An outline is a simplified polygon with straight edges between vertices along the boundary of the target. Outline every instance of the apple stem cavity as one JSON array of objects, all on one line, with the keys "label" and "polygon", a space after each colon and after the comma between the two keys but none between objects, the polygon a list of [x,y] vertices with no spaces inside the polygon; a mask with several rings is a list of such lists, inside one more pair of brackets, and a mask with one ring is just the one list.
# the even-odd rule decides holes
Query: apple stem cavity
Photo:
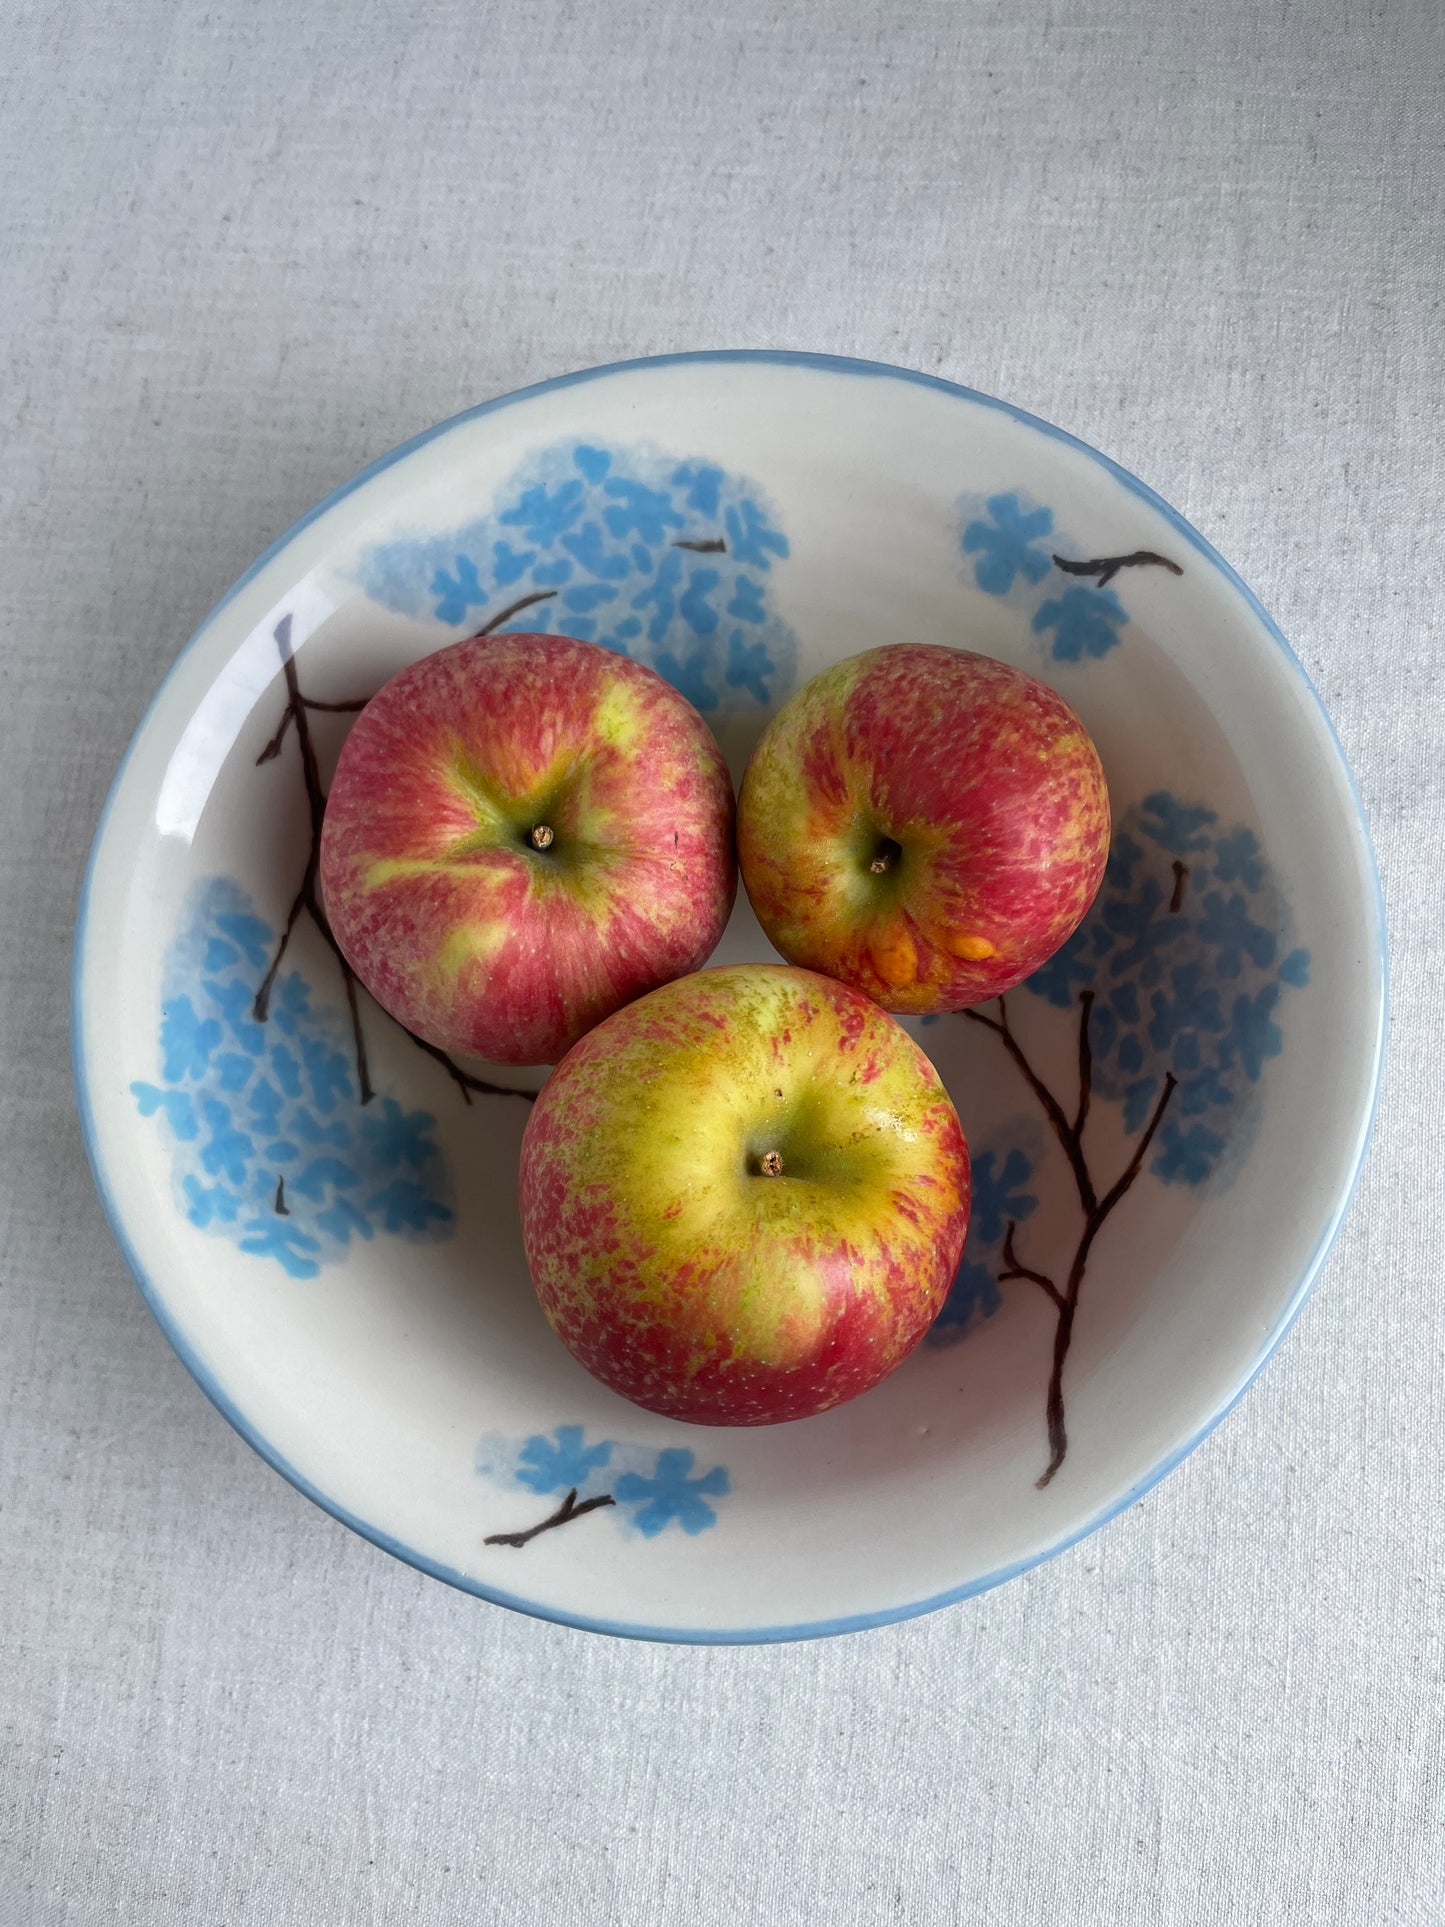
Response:
[{"label": "apple stem cavity", "polygon": [[1005,997],[997,999],[997,1019],[971,1008],[959,1014],[996,1033],[1038,1100],[1070,1164],[1085,1221],[1062,1289],[1047,1275],[1021,1261],[1015,1249],[1017,1222],[1009,1220],[1002,1249],[1004,1268],[998,1274],[999,1283],[1027,1280],[1043,1291],[1055,1308],[1056,1322],[1046,1403],[1046,1421],[1050,1452],[1049,1462],[1035,1486],[1046,1488],[1062,1465],[1068,1450],[1063,1381],[1083,1279],[1092,1247],[1105,1222],[1138,1177],[1178,1082],[1172,1071],[1165,1074],[1162,1090],[1119,1178],[1102,1194],[1090,1170],[1083,1141],[1091,1097],[1093,1057],[1090,1031],[1095,992],[1081,992],[1078,1049],[1079,1100],[1071,1121],[1060,1102],[1031,1065],[1011,1027]]},{"label": "apple stem cavity", "polygon": [[544,823],[538,823],[530,829],[527,840],[534,850],[545,851],[551,847],[555,839],[555,834],[552,828]]},{"label": "apple stem cavity", "polygon": [[903,855],[902,847],[898,842],[890,837],[884,836],[880,840],[876,851],[868,866],[870,873],[877,875],[883,875],[894,869]]}]

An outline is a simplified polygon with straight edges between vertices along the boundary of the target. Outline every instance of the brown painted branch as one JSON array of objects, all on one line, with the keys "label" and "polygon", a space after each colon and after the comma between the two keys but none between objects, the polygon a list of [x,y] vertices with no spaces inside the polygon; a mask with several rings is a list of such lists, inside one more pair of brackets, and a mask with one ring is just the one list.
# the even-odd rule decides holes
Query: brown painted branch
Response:
[{"label": "brown painted branch", "polygon": [[555,1528],[596,1509],[615,1505],[616,1501],[611,1494],[599,1495],[577,1503],[577,1489],[572,1487],[556,1511],[531,1528],[521,1531],[488,1535],[483,1542],[488,1545],[503,1545],[520,1548],[542,1533]]},{"label": "brown painted branch", "polygon": [[475,639],[489,635],[526,608],[555,597],[558,592],[555,588],[528,593],[490,618],[470,639]]},{"label": "brown painted branch", "polygon": [[995,1020],[974,1009],[961,1014],[997,1034],[1039,1100],[1070,1163],[1086,1217],[1062,1293],[1049,1276],[1020,1262],[1015,1247],[1016,1221],[1008,1223],[1001,1254],[1005,1267],[998,1275],[1001,1283],[1020,1278],[1035,1283],[1054,1303],[1057,1314],[1046,1403],[1046,1419],[1050,1453],[1048,1465],[1036,1483],[1040,1489],[1048,1485],[1064,1461],[1068,1447],[1063,1381],[1082,1283],[1093,1243],[1109,1216],[1139,1176],[1178,1082],[1172,1071],[1166,1074],[1163,1090],[1125,1168],[1109,1191],[1100,1198],[1086,1163],[1082,1139],[1089,1112],[1092,1084],[1091,1016],[1096,994],[1090,989],[1081,993],[1078,1052],[1079,1104],[1072,1123],[1065,1116],[1057,1100],[1032,1067],[1010,1028],[1005,1000],[999,999],[999,1017]]},{"label": "brown painted branch", "polygon": [[1165,1077],[1163,1089],[1152,1114],[1129,1162],[1121,1176],[1099,1204],[1096,1215],[1101,1224],[1132,1185],[1138,1176],[1151,1143],[1160,1125],[1179,1080],[1170,1071]]},{"label": "brown painted branch", "polygon": [[535,1101],[536,1092],[497,1085],[482,1079],[462,1069],[448,1053],[408,1030],[407,1035],[416,1046],[441,1064],[461,1091],[465,1102],[470,1106],[472,1093],[520,1097],[530,1103]]},{"label": "brown painted branch", "polygon": [[1121,1177],[1089,1215],[1069,1273],[1056,1329],[1046,1407],[1050,1454],[1049,1464],[1037,1483],[1040,1490],[1048,1484],[1062,1465],[1067,1449],[1063,1379],[1080,1292],[1092,1246],[1108,1217],[1138,1177],[1178,1081],[1172,1072],[1166,1075],[1163,1091]]},{"label": "brown painted branch", "polygon": [[304,883],[292,904],[275,953],[253,1001],[252,1013],[254,1021],[261,1023],[267,1020],[270,997],[274,982],[289,945],[294,928],[301,911],[306,904],[306,891]]},{"label": "brown painted branch", "polygon": [[1121,569],[1149,565],[1160,566],[1177,575],[1183,575],[1182,566],[1168,558],[1155,552],[1141,550],[1125,555],[1081,561],[1054,555],[1051,560],[1065,573],[1080,576],[1097,576],[1099,588],[1105,587]]},{"label": "brown painted branch", "polygon": [[1190,870],[1180,859],[1174,859],[1172,863],[1174,883],[1168,907],[1169,914],[1178,914],[1183,906]]},{"label": "brown painted branch", "polygon": [[1063,1387],[1064,1365],[1070,1348],[1076,1305],[1066,1301],[1060,1308],[1056,1324],[1049,1384],[1046,1399],[1046,1422],[1050,1456],[1045,1470],[1035,1482],[1036,1490],[1046,1488],[1062,1465],[1067,1454],[1068,1442]]},{"label": "brown painted branch", "polygon": [[726,541],[722,538],[709,538],[707,539],[677,539],[670,546],[698,553],[727,553]]},{"label": "brown painted branch", "polygon": [[963,1016],[992,1030],[999,1035],[1010,1055],[1039,1101],[1067,1157],[1086,1215],[1096,1209],[1096,1195],[1078,1136],[1055,1096],[1033,1069],[1009,1025],[1005,999],[998,998],[1000,1017],[997,1022],[972,1009],[963,1010]]},{"label": "brown painted branch", "polygon": [[300,700],[307,710],[329,713],[355,713],[365,708],[370,698],[331,702],[303,696]]},{"label": "brown painted branch", "polygon": [[1017,1228],[1016,1221],[1010,1220],[1007,1227],[1001,1254],[1008,1269],[998,1273],[999,1283],[1022,1278],[1033,1282],[1043,1290],[1058,1308],[1063,1309],[1065,1299],[1052,1280],[1045,1275],[1021,1263],[1018,1258],[1014,1246],[1014,1239]]},{"label": "brown painted branch", "polygon": [[294,711],[288,702],[276,731],[255,760],[258,767],[277,757],[283,744],[286,733],[294,718]]}]

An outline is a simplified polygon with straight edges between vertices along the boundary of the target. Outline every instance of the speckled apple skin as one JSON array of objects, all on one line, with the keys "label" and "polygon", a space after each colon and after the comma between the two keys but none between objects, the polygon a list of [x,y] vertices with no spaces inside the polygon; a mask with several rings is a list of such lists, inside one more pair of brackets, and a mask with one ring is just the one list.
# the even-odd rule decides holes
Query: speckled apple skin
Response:
[{"label": "speckled apple skin", "polygon": [[[901,1027],[872,1001],[839,982],[784,965],[748,965],[704,971],[658,990],[610,1018],[578,1043],[549,1080],[532,1111],[521,1148],[520,1199],[525,1250],[540,1302],[559,1336],[583,1366],[624,1396],[653,1411],[697,1423],[750,1425],[802,1418],[857,1396],[890,1374],[917,1344],[943,1304],[959,1263],[970,1211],[969,1155],[957,1115],[931,1062]],[[768,1176],[763,1161],[775,1151],[782,1173]]]},{"label": "speckled apple skin", "polygon": [[[630,1000],[704,963],[722,934],[736,891],[732,787],[722,754],[700,714],[655,671],[594,644],[552,635],[517,633],[460,642],[403,669],[367,704],[346,741],[326,806],[319,871],[326,914],[342,951],[372,995],[407,1028],[444,1050],[507,1063],[553,1063],[592,1026]],[[540,823],[554,832],[550,848],[531,848],[528,833]]]},{"label": "speckled apple skin", "polygon": [[[924,644],[896,644],[846,659],[822,673],[792,697],[764,731],[743,777],[738,812],[739,859],[746,891],[769,939],[790,960],[853,984],[893,1011],[920,1014],[964,1008],[1000,995],[1040,967],[1076,930],[1102,882],[1110,836],[1109,795],[1097,751],[1079,718],[1052,689],[1016,668],[977,654]],[[889,865],[880,875],[868,866],[881,855]]]}]

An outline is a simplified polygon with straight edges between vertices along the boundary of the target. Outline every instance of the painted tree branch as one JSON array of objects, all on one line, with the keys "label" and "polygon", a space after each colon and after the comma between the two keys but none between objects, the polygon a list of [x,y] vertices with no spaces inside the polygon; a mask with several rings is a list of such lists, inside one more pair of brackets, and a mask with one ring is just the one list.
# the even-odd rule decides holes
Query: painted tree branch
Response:
[{"label": "painted tree branch", "polygon": [[475,634],[474,638],[490,635],[526,608],[555,597],[559,591],[555,589],[545,589],[526,594],[491,617]]},{"label": "painted tree branch", "polygon": [[[259,1024],[267,1021],[272,992],[298,922],[305,913],[331,951],[339,969],[347,1001],[360,1103],[366,1105],[374,1096],[355,974],[340,948],[325,913],[319,890],[320,847],[326,799],[310,727],[310,712],[352,713],[365,707],[366,698],[340,702],[322,702],[302,694],[291,639],[292,618],[288,613],[277,623],[274,635],[281,659],[288,699],[281,723],[256,760],[258,766],[277,758],[289,728],[295,728],[308,811],[309,845],[306,866],[273,955],[253,1001],[252,1015]],[[517,1097],[532,1102],[536,1093],[490,1083],[461,1068],[448,1053],[403,1029],[409,1040],[443,1066],[469,1105],[474,1093]],[[492,617],[479,634],[488,634],[522,609],[556,592],[547,591],[525,597]]]},{"label": "painted tree branch", "polygon": [[616,1501],[611,1494],[598,1495],[577,1503],[577,1487],[569,1490],[561,1504],[551,1515],[530,1528],[521,1531],[488,1535],[483,1542],[488,1545],[503,1545],[520,1548],[542,1533],[563,1525],[594,1510],[615,1505]]},{"label": "painted tree branch", "polygon": [[1077,560],[1056,555],[1051,558],[1056,566],[1066,573],[1078,576],[1097,576],[1097,587],[1103,588],[1124,568],[1153,565],[1160,566],[1177,575],[1183,575],[1182,566],[1157,552],[1139,550],[1126,555],[1088,560]]},{"label": "painted tree branch", "polygon": [[1048,1465],[1036,1483],[1040,1489],[1048,1485],[1064,1461],[1068,1447],[1063,1381],[1081,1290],[1093,1244],[1105,1223],[1139,1176],[1178,1082],[1172,1071],[1165,1075],[1162,1091],[1124,1169],[1112,1185],[1100,1195],[1089,1169],[1083,1138],[1091,1098],[1093,1057],[1090,1033],[1094,992],[1081,992],[1078,1052],[1079,1095],[1072,1122],[1061,1104],[1035,1072],[1009,1026],[1004,1000],[1000,997],[998,1021],[971,1009],[961,1013],[999,1036],[1041,1104],[1073,1172],[1085,1218],[1062,1290],[1049,1276],[1021,1262],[1015,1249],[1016,1221],[1008,1222],[1001,1255],[1005,1268],[998,1274],[1000,1283],[1024,1278],[1042,1289],[1057,1309],[1046,1405],[1046,1421],[1050,1452]]}]

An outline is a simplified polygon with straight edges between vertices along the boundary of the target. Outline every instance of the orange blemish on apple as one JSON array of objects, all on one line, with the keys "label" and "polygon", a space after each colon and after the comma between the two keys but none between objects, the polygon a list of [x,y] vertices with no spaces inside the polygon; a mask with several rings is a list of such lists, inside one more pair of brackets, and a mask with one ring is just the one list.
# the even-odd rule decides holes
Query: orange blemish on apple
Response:
[{"label": "orange blemish on apple", "polygon": [[913,984],[917,977],[917,946],[906,928],[899,923],[869,945],[870,960],[880,980],[891,987],[899,988]]}]

